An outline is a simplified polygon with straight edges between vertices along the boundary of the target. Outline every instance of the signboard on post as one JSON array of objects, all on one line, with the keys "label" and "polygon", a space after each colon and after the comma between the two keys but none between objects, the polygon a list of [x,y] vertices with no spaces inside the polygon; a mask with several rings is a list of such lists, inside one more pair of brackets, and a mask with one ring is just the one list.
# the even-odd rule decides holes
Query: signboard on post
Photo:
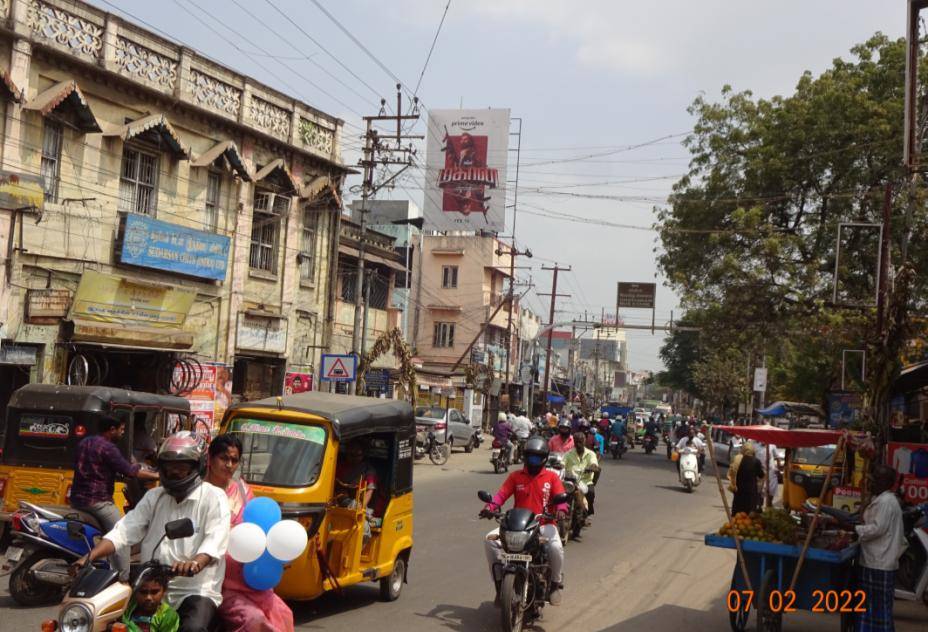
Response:
[{"label": "signboard on post", "polygon": [[767,382],[767,368],[759,367],[755,369],[753,391],[758,392],[766,392]]},{"label": "signboard on post", "polygon": [[322,354],[320,381],[331,382],[350,382],[356,380],[357,362],[357,357],[350,354]]},{"label": "signboard on post", "polygon": [[509,135],[510,113],[509,109],[475,109],[471,110],[429,110],[424,217],[427,230],[456,230],[501,232],[505,231],[505,190]]},{"label": "signboard on post", "polygon": [[637,283],[619,282],[617,294],[617,308],[630,308],[653,309],[655,308],[656,283]]}]

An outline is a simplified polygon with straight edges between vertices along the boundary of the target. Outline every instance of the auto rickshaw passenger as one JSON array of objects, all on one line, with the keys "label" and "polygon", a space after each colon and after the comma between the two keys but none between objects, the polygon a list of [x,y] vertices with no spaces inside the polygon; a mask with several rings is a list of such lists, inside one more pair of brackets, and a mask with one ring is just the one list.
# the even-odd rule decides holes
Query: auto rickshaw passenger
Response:
[{"label": "auto rickshaw passenger", "polygon": [[[141,469],[140,463],[132,464],[124,458],[116,445],[125,433],[126,421],[113,417],[104,417],[100,422],[100,433],[85,438],[77,445],[70,503],[74,508],[92,515],[99,523],[103,533],[110,532],[123,515],[113,501],[116,474],[143,480],[158,480],[158,473]],[[129,576],[129,550],[117,550],[113,558],[114,566],[124,578]]]},{"label": "auto rickshaw passenger", "polygon": [[[335,491],[336,497],[342,497],[340,501],[346,507],[355,508],[358,489],[361,484],[365,485],[362,506],[366,509],[368,518],[372,517],[375,513],[372,504],[378,485],[378,476],[376,470],[366,458],[364,443],[358,439],[349,443],[344,451],[339,455],[335,475]],[[370,519],[364,521],[364,542],[371,537]]]}]

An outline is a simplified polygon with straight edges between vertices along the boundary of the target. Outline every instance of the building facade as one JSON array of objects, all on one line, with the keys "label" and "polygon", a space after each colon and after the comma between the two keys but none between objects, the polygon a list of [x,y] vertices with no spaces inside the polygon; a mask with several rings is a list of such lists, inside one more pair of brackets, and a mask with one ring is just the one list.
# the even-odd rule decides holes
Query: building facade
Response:
[{"label": "building facade", "polygon": [[340,188],[347,170],[340,162],[340,120],[124,20],[77,0],[0,0],[0,68],[3,72],[3,137],[0,158],[4,181],[41,178],[42,203],[0,210],[0,239],[8,245],[0,288],[1,346],[14,350],[1,359],[6,387],[18,381],[98,384],[167,392],[190,391],[195,381],[216,405],[200,404],[204,417],[218,416],[232,398],[251,399],[306,387],[318,379],[319,354],[328,344],[336,318],[331,265],[336,259]]}]

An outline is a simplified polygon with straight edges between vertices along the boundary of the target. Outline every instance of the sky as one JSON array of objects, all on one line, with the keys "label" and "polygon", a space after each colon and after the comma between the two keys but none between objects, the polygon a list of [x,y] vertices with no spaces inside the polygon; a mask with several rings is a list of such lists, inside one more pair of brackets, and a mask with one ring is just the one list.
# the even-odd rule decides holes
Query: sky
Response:
[{"label": "sky", "polygon": [[[422,76],[418,94],[426,109],[504,107],[522,120],[519,190],[515,240],[518,247],[532,249],[533,259],[519,259],[519,277],[535,284],[523,300],[546,321],[550,300],[536,294],[550,292],[552,274],[539,268],[557,263],[572,268],[559,277],[558,292],[572,295],[558,300],[557,322],[614,312],[617,281],[658,283],[656,318],[658,325],[680,316],[679,300],[658,275],[653,213],[688,166],[688,156],[680,142],[694,122],[686,107],[699,95],[716,100],[724,84],[763,97],[790,93],[804,70],[817,74],[877,31],[901,38],[905,28],[904,0],[780,0],[776,2],[746,2],[742,0],[634,0],[425,0],[89,0],[95,5],[142,24],[345,121],[343,161],[356,163],[362,115],[376,114],[381,96],[395,103],[395,75],[412,91]],[[632,370],[660,370],[661,333],[628,331],[629,365]],[[386,197],[423,203],[423,171],[412,169]],[[643,310],[622,310],[625,323],[650,324],[652,314]],[[425,62],[446,6],[448,11],[427,66]],[[321,11],[316,1],[344,27],[353,40]],[[599,226],[582,220],[605,221],[625,227]],[[513,217],[510,208],[505,236],[511,236]],[[426,133],[424,117],[412,133]]]}]

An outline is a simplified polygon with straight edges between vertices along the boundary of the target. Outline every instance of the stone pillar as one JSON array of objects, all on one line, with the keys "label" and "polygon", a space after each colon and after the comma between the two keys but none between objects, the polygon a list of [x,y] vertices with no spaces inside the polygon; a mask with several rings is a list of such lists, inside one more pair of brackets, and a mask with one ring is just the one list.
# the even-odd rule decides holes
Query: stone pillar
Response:
[{"label": "stone pillar", "polygon": [[110,72],[118,73],[118,68],[116,62],[116,55],[118,35],[118,18],[111,14],[107,14],[105,24],[103,39],[103,45],[99,62],[104,69]]}]

